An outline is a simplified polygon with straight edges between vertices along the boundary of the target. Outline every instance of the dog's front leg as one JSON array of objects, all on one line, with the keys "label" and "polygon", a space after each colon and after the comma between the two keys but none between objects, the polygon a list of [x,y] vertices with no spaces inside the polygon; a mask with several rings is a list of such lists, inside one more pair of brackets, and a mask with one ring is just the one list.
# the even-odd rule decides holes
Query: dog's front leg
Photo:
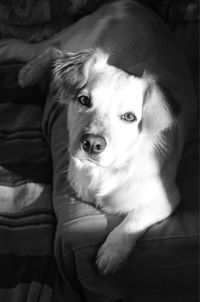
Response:
[{"label": "dog's front leg", "polygon": [[129,254],[132,250],[136,244],[137,240],[141,237],[148,228],[157,223],[168,217],[172,213],[173,209],[172,205],[167,204],[163,206],[159,205],[156,202],[157,206],[146,207],[138,209],[129,213],[125,218],[108,236],[106,240],[100,248],[98,252],[96,263],[99,270],[103,274],[116,271],[127,258]]}]

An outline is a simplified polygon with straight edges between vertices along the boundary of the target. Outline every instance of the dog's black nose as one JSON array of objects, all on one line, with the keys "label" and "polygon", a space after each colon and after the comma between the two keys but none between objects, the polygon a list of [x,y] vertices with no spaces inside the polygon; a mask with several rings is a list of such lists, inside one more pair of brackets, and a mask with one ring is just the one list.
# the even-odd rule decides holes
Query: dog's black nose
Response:
[{"label": "dog's black nose", "polygon": [[102,152],[105,148],[106,147],[106,143],[105,139],[101,136],[90,134],[86,134],[81,137],[81,141],[82,147],[84,151],[90,154],[98,154]]}]

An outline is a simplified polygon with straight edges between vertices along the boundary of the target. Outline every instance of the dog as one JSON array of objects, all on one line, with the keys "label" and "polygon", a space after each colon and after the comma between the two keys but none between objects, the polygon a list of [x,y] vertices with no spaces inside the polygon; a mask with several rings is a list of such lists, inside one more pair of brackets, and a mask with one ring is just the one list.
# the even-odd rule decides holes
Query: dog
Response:
[{"label": "dog", "polygon": [[141,236],[153,225],[160,222],[170,216],[179,204],[180,194],[176,185],[176,173],[184,143],[188,137],[194,114],[194,96],[190,76],[185,62],[177,48],[167,27],[162,20],[151,11],[137,2],[131,1],[115,1],[101,6],[99,9],[58,34],[51,39],[43,42],[38,45],[40,55],[28,63],[19,73],[19,82],[22,87],[34,84],[48,71],[53,68],[53,84],[58,90],[60,99],[68,104],[68,117],[69,149],[70,159],[68,177],[69,182],[79,198],[94,205],[106,212],[124,216],[122,222],[112,230],[98,252],[96,262],[98,269],[103,273],[108,273],[117,270],[127,258]]}]

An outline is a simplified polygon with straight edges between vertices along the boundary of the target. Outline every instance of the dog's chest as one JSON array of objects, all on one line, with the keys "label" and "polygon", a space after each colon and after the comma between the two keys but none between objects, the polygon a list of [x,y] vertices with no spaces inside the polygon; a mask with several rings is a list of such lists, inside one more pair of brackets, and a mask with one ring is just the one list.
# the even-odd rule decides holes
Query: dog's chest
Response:
[{"label": "dog's chest", "polygon": [[70,162],[68,176],[69,181],[72,187],[75,191],[78,197],[79,198],[86,202],[92,203],[95,204],[96,197],[100,183],[100,173],[99,169],[94,169],[90,167],[79,165],[78,166],[76,162]]},{"label": "dog's chest", "polygon": [[91,203],[107,212],[112,213],[126,213],[133,209],[134,203],[134,191],[137,187],[137,180],[134,184],[133,179],[130,186],[123,174],[114,173],[109,171],[109,172],[104,170],[95,168],[96,169],[71,169],[71,173],[69,175],[73,189],[75,190],[78,197],[84,201]]}]

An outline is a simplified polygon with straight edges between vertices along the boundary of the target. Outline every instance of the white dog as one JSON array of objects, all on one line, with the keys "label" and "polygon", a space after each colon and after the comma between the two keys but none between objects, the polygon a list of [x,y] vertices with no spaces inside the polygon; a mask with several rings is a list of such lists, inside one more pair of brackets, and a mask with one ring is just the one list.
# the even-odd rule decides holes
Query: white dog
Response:
[{"label": "white dog", "polygon": [[[68,178],[78,197],[83,200],[94,204],[107,212],[126,215],[124,220],[110,233],[98,252],[96,263],[100,271],[104,273],[116,270],[121,263],[125,260],[137,241],[150,226],[170,216],[179,203],[180,196],[175,182],[177,167],[186,135],[192,120],[193,108],[193,91],[187,69],[173,43],[172,38],[167,28],[160,18],[146,8],[136,2],[118,1],[103,6],[91,15],[85,17],[75,24],[51,39],[40,44],[40,49],[46,51],[22,69],[19,76],[20,84],[25,86],[37,80],[55,57],[54,82],[61,91],[61,98],[68,103],[68,114],[69,146],[70,161]],[[57,47],[64,52],[57,51]]]},{"label": "white dog", "polygon": [[128,254],[133,248],[138,238],[152,225],[168,217],[176,207],[179,201],[179,193],[175,184],[176,169],[183,142],[183,130],[181,126],[181,122],[168,103],[165,95],[152,75],[145,74],[140,79],[108,64],[109,55],[100,49],[74,54],[67,54],[56,62],[55,75],[55,81],[57,85],[62,81],[66,88],[64,88],[63,101],[68,101],[68,121],[70,162],[69,166],[68,179],[71,185],[79,197],[84,201],[90,202],[107,212],[127,215],[122,223],[111,232],[98,252],[97,263],[100,270],[105,273],[116,269],[126,258]]}]

